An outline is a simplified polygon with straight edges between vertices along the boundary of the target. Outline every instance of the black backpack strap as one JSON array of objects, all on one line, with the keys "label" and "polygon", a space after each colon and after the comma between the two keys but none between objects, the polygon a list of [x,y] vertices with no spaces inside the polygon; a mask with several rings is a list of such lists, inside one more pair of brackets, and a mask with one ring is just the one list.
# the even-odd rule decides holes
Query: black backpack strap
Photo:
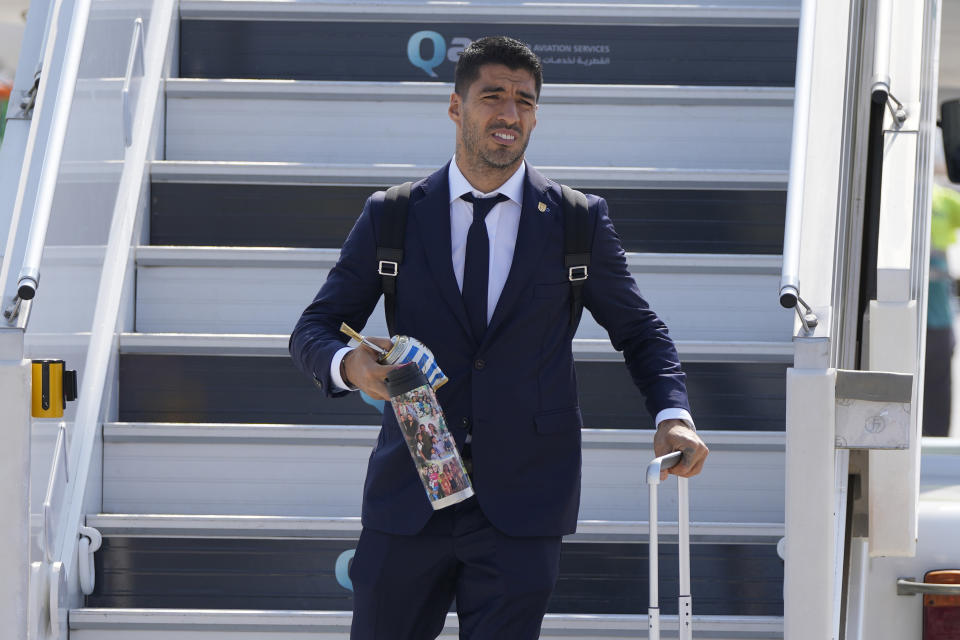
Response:
[{"label": "black backpack strap", "polygon": [[587,199],[584,194],[565,185],[561,185],[562,197],[562,207],[564,218],[564,234],[565,238],[564,263],[571,286],[571,307],[570,324],[571,330],[575,330],[578,325],[583,306],[582,295],[582,287],[588,278],[593,238],[592,229],[589,218]]},{"label": "black backpack strap", "polygon": [[384,208],[379,227],[377,253],[377,271],[381,278],[381,286],[383,294],[387,327],[390,335],[394,335],[395,306],[399,266],[403,260],[408,205],[411,189],[411,181],[387,189],[384,201]]}]

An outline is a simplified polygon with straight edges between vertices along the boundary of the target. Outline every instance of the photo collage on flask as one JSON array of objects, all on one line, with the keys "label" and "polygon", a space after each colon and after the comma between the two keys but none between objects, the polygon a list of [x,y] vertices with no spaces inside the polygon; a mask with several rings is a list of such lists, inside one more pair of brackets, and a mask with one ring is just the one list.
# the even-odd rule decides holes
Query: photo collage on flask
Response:
[{"label": "photo collage on flask", "polygon": [[392,399],[397,419],[413,458],[430,501],[436,510],[461,501],[473,494],[472,487],[459,456],[453,436],[448,429],[432,389],[428,386],[421,386]]}]

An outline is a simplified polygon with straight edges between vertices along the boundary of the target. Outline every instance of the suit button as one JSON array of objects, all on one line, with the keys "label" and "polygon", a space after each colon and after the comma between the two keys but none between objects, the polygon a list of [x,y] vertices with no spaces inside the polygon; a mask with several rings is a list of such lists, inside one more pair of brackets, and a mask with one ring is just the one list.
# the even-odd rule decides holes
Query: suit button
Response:
[{"label": "suit button", "polygon": [[483,370],[485,367],[485,361],[482,359],[479,359],[475,360],[474,365],[475,369],[479,370]]}]

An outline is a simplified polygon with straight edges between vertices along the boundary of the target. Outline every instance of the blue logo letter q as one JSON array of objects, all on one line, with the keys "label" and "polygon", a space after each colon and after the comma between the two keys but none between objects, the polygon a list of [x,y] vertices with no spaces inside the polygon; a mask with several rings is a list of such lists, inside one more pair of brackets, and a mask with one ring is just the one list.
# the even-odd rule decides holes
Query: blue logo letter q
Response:
[{"label": "blue logo letter q", "polygon": [[[439,76],[432,70],[437,66],[442,63],[446,55],[446,44],[442,35],[434,31],[420,31],[413,34],[408,41],[407,52],[409,61],[415,66],[425,71],[431,77],[436,78]],[[421,43],[425,40],[431,40],[433,47],[433,55],[429,60],[425,60],[421,55]]]}]

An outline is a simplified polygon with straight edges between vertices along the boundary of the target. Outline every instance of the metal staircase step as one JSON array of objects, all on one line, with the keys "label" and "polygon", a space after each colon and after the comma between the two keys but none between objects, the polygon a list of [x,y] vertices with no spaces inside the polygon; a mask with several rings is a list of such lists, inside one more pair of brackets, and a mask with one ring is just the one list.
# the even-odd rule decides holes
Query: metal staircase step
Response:
[{"label": "metal staircase step", "polygon": [[[545,10],[541,4],[516,0],[473,0],[467,5],[421,0],[389,0],[349,2],[325,0],[299,0],[294,3],[275,0],[181,0],[180,15],[185,19],[238,19],[339,20],[360,20],[388,16],[404,21],[448,19],[482,19],[499,22],[544,24]],[[696,0],[656,0],[640,4],[629,0],[614,0],[585,6],[581,0],[556,0],[549,3],[550,19],[559,22],[574,22],[578,24],[612,24],[725,25],[740,24],[795,26],[799,18],[799,0],[716,0],[706,3]]]},{"label": "metal staircase step", "polygon": [[[69,611],[69,624],[72,640],[157,640],[161,638],[175,640],[225,640],[235,638],[246,640],[266,640],[310,638],[314,640],[348,640],[352,614],[342,611],[228,610],[79,608]],[[541,640],[634,640],[648,637],[646,615],[580,615],[546,614],[540,636]],[[698,640],[779,640],[783,638],[783,619],[775,616],[704,616],[694,614],[692,623]],[[459,624],[456,615],[451,613],[447,618],[444,632],[439,636],[440,640],[458,639]],[[677,617],[661,616],[663,638],[676,637]]]},{"label": "metal staircase step", "polygon": [[[156,160],[151,165],[151,178],[154,183],[163,182],[278,184],[356,186],[378,187],[423,178],[437,169],[437,165],[368,163],[274,162],[192,160]],[[585,189],[618,188],[655,189],[673,188],[682,189],[759,189],[786,191],[787,175],[786,170],[766,168],[746,171],[710,168],[694,169],[681,169],[656,166],[646,167],[631,165],[614,167],[594,166],[538,165],[538,169],[548,177]]]},{"label": "metal staircase step", "polygon": [[[141,332],[158,332],[278,334],[291,331],[304,308],[313,299],[340,254],[336,249],[248,248],[233,247],[142,247],[137,250],[136,327]],[[645,298],[669,327],[674,339],[721,342],[736,341],[778,341],[791,334],[793,314],[777,305],[771,292],[776,292],[781,256],[705,254],[627,254],[627,265]],[[577,334],[578,338],[606,338],[606,332],[585,312]],[[374,335],[385,334],[382,300],[372,314],[368,331]]]},{"label": "metal staircase step", "polygon": [[[166,158],[177,160],[210,160],[369,163],[410,163],[439,166],[449,160],[454,129],[446,114],[452,87],[430,83],[393,83],[366,85],[304,81],[172,79],[167,82]],[[792,116],[792,89],[751,88],[747,89],[628,87],[576,87],[553,85],[544,87],[542,114],[526,156],[534,166],[565,164],[575,155],[579,164],[598,166],[655,166],[687,169],[786,170],[788,163]]]},{"label": "metal staircase step", "polygon": [[[177,355],[270,356],[287,357],[289,334],[175,333],[171,332],[127,332],[120,335],[120,352],[126,354]],[[684,362],[754,362],[791,363],[793,359],[793,345],[789,342],[747,341],[725,342],[674,340],[679,353]],[[588,362],[622,361],[622,355],[615,350],[608,339],[585,339],[575,338],[572,346],[577,361]]]},{"label": "metal staircase step", "polygon": [[[97,554],[97,587],[85,603],[94,607],[144,607],[148,608],[350,610],[352,590],[348,570],[359,532],[359,519],[101,514],[87,516],[86,523],[103,533],[103,543]],[[776,549],[783,525],[767,523],[692,523],[691,585],[699,614],[731,616],[781,616],[783,566]],[[585,522],[584,531],[564,539],[559,577],[548,611],[563,614],[639,614],[646,611],[647,558],[646,524],[642,522]],[[670,539],[670,523],[664,523],[665,543],[660,546],[663,612],[675,613],[677,549]]]},{"label": "metal staircase step", "polygon": [[[357,540],[361,530],[360,517],[350,517],[180,514],[148,514],[102,513],[86,516],[86,525],[96,528],[104,537],[147,538],[190,538],[324,540]],[[784,533],[783,524],[770,522],[704,522],[693,520],[690,525],[691,541],[696,543],[753,544],[776,544]],[[619,542],[644,545],[648,540],[648,524],[645,520],[629,521],[580,520],[577,533],[564,537],[565,541],[583,543],[602,543]],[[660,539],[664,542],[676,542],[677,522],[664,519],[660,524]]]},{"label": "metal staircase step", "polygon": [[[380,414],[355,394],[333,401],[325,401],[307,377],[297,370],[286,352],[286,336],[146,334],[121,334],[119,420],[129,422],[185,422],[380,425]],[[680,344],[687,379],[687,387],[701,429],[727,429],[747,431],[782,431],[784,408],[784,384],[786,369],[792,358],[791,344],[775,343]],[[574,343],[580,391],[580,405],[586,427],[625,429],[652,428],[651,420],[623,362],[607,341],[578,341]]]},{"label": "metal staircase step", "polygon": [[[361,490],[370,450],[378,437],[379,426],[158,423],[111,423],[104,425],[103,508],[110,513],[353,517],[360,515]],[[737,521],[782,523],[784,433],[713,431],[705,436],[711,449],[710,463],[699,480],[691,486],[691,515],[696,520],[730,524]],[[583,468],[580,519],[585,520],[630,520],[648,510],[644,479],[638,471],[652,456],[652,430],[590,429],[582,430]],[[675,499],[666,492],[661,505],[661,517],[668,521],[676,511]]]},{"label": "metal staircase step", "polygon": [[[166,163],[154,165],[151,184],[150,245],[320,248],[341,246],[372,191],[418,176],[385,175],[376,183],[377,167],[354,169],[375,182],[371,185],[338,184],[351,176],[323,175],[327,168],[316,166],[223,163]],[[766,175],[711,173],[668,176],[664,171],[633,171],[635,183],[612,187],[598,182],[605,178],[592,168],[560,167],[569,185],[605,198],[625,251],[631,252],[701,254],[781,254],[786,193],[784,185],[757,182]],[[626,177],[630,171],[616,171]]]},{"label": "metal staircase step", "polygon": [[[388,104],[417,102],[438,103],[448,101],[454,86],[449,83],[427,82],[349,81],[246,79],[188,78],[169,78],[166,84],[167,99],[290,99],[349,102],[375,100]],[[653,105],[684,106],[731,106],[747,107],[760,106],[793,107],[793,87],[763,86],[733,86],[602,84],[575,84],[551,82],[543,85],[539,104],[545,108],[549,105],[625,105],[635,107]]]}]

